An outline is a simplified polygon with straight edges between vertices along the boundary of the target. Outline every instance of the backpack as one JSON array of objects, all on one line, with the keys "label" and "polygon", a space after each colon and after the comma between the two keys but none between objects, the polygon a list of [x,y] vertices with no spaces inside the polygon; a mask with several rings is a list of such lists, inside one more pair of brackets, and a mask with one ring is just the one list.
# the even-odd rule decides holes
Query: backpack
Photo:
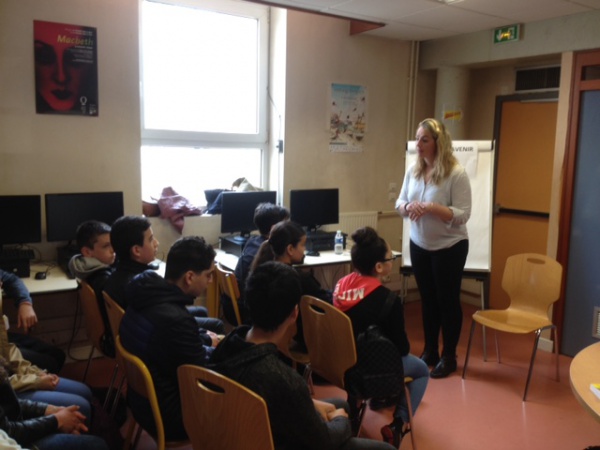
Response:
[{"label": "backpack", "polygon": [[[401,394],[404,388],[404,373],[401,353],[394,343],[384,335],[379,326],[375,324],[370,326],[356,337],[357,364],[346,373],[346,385],[350,392],[363,398],[386,398]],[[380,314],[380,321],[388,315],[397,296],[392,292],[388,296]]]}]

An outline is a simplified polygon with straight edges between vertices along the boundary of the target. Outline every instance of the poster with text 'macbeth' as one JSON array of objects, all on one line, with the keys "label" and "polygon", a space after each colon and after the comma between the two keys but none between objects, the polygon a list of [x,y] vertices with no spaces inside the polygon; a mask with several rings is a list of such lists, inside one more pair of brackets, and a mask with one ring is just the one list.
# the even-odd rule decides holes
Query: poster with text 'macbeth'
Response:
[{"label": "poster with text 'macbeth'", "polygon": [[36,112],[43,114],[59,114],[93,116],[98,116],[98,77],[97,54],[97,32],[95,28],[85,26],[39,21],[35,20],[34,25],[34,56],[35,70]]}]

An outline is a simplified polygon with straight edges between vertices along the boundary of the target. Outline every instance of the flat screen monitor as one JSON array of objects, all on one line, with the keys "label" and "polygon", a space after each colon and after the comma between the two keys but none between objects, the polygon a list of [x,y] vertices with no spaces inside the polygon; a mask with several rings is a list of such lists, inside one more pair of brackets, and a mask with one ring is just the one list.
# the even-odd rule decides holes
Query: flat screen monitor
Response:
[{"label": "flat screen monitor", "polygon": [[221,233],[240,233],[241,236],[247,236],[253,230],[257,228],[254,223],[254,212],[258,204],[263,203],[276,203],[276,191],[252,191],[250,192],[224,192],[222,198],[221,229]]},{"label": "flat screen monitor", "polygon": [[47,242],[75,241],[77,227],[83,222],[89,220],[97,220],[110,225],[124,213],[122,192],[97,192],[93,193],[77,193],[45,194]]},{"label": "flat screen monitor", "polygon": [[0,221],[0,247],[5,244],[14,244],[37,243],[41,242],[41,195],[12,195],[10,196],[0,196],[0,210],[2,217]]},{"label": "flat screen monitor", "polygon": [[330,224],[335,224],[339,223],[339,189],[334,188],[328,189],[316,189],[294,190],[290,190],[290,219],[300,225],[305,227],[310,231],[316,231],[320,226]]}]

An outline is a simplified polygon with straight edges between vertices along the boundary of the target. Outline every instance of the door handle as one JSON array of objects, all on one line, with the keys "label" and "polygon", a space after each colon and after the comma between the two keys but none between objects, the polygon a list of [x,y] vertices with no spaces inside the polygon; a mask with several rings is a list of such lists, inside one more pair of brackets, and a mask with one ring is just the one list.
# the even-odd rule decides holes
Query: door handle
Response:
[{"label": "door handle", "polygon": [[508,214],[525,216],[543,218],[549,219],[549,213],[546,212],[527,210],[512,208],[507,208],[498,203],[494,204],[494,214],[498,215],[499,214]]}]

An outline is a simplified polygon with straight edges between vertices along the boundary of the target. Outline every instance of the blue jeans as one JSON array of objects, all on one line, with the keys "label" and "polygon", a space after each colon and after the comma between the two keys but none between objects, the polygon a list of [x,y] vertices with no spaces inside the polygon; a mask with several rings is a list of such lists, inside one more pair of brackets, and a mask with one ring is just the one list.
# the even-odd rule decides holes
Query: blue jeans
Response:
[{"label": "blue jeans", "polygon": [[96,436],[67,434],[56,433],[45,437],[33,443],[39,450],[80,450],[84,449],[89,450],[109,450],[108,446],[102,438]]},{"label": "blue jeans", "polygon": [[[425,392],[429,378],[429,369],[426,363],[419,358],[411,354],[402,357],[405,377],[410,377],[414,380],[407,385],[409,391],[413,414],[416,412]],[[401,401],[396,407],[394,414],[394,418],[400,418],[405,423],[409,421],[408,409],[406,395],[401,395]]]},{"label": "blue jeans", "polygon": [[91,422],[91,408],[90,403],[92,400],[92,393],[89,387],[83,383],[65,378],[60,377],[59,382],[55,390],[34,390],[17,393],[18,398],[47,403],[56,406],[66,406],[75,405],[79,406],[79,410],[86,418],[86,425],[89,426]]}]

